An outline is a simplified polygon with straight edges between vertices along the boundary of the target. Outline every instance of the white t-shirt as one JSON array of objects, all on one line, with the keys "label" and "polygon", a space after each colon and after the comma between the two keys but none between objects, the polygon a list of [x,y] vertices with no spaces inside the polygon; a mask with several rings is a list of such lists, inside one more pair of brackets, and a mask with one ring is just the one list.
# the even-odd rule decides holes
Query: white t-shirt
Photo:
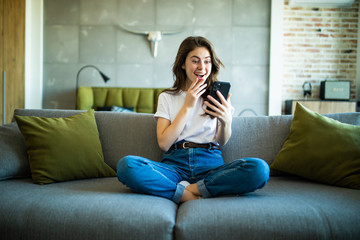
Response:
[{"label": "white t-shirt", "polygon": [[[180,135],[175,142],[180,142],[178,141],[184,140],[197,143],[213,143],[218,144],[215,140],[216,136],[217,124],[217,119],[215,118],[211,119],[209,115],[204,115],[205,113],[203,109],[206,106],[203,104],[203,100],[200,96],[195,104],[194,108],[190,114],[183,131],[182,131]],[[178,94],[173,94],[164,92],[159,95],[157,111],[154,116],[156,119],[160,117],[167,119],[172,123],[185,102],[186,93],[182,91]]]}]

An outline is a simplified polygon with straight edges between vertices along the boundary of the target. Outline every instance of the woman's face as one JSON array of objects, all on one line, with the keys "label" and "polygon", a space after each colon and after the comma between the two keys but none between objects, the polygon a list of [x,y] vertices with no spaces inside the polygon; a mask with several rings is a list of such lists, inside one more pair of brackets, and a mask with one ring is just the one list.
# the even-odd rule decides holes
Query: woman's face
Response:
[{"label": "woman's face", "polygon": [[212,66],[211,57],[210,53],[206,47],[199,47],[192,50],[194,51],[189,52],[186,58],[185,63],[182,67],[186,72],[186,76],[187,86],[197,79],[202,79],[206,80],[207,79],[211,72]]}]

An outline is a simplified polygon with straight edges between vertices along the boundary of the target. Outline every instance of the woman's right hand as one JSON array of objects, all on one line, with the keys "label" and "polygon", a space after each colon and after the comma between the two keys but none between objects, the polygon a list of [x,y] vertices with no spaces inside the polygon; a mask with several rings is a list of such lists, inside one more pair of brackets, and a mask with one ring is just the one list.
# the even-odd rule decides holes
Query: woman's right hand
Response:
[{"label": "woman's right hand", "polygon": [[188,108],[192,108],[194,107],[196,102],[201,95],[206,91],[206,86],[208,85],[204,82],[207,80],[203,79],[196,79],[194,82],[193,81],[187,90],[187,91],[185,99],[184,107]]}]

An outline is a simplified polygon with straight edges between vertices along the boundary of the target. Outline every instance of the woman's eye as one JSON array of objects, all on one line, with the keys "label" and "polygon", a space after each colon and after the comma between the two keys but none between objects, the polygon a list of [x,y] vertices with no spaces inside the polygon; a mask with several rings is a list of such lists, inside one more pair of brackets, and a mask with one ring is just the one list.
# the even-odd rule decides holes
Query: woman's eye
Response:
[{"label": "woman's eye", "polygon": [[200,62],[197,60],[193,60],[192,62],[197,64],[198,63]]}]

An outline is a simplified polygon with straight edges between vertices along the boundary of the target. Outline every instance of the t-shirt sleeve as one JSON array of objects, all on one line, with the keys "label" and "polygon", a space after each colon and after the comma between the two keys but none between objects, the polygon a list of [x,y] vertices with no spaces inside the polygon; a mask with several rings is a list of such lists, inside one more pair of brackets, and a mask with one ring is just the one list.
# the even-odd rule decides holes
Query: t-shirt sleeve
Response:
[{"label": "t-shirt sleeve", "polygon": [[159,96],[157,110],[154,116],[155,120],[156,120],[160,117],[170,120],[169,103],[168,95],[169,97],[169,95],[165,93],[161,93]]}]

